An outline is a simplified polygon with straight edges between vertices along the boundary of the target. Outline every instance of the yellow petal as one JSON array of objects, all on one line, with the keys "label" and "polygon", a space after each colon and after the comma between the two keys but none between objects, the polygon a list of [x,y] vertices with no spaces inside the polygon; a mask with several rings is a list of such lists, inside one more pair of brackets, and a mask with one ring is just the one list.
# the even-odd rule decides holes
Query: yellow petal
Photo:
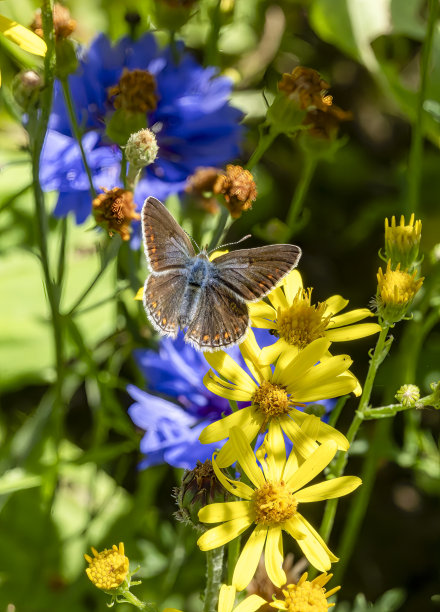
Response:
[{"label": "yellow petal", "polygon": [[289,304],[280,285],[273,290],[267,296],[272,305],[277,312],[279,308],[284,309],[288,308]]},{"label": "yellow petal", "polygon": [[274,481],[280,481],[283,476],[283,472],[286,460],[285,442],[280,424],[277,420],[272,419],[269,424],[267,439],[268,444],[267,461],[269,469],[269,480]]},{"label": "yellow petal", "polygon": [[358,383],[354,376],[350,376],[349,374],[344,374],[339,376],[332,382],[323,383],[318,386],[304,389],[295,393],[294,399],[298,402],[312,402],[342,396],[354,390]]},{"label": "yellow petal", "polygon": [[134,300],[143,301],[144,287],[141,287],[137,292],[134,298]]},{"label": "yellow petal", "polygon": [[276,362],[276,366],[274,374],[274,378],[280,378],[280,371],[283,371],[300,352],[300,350],[297,346],[288,344],[285,339],[281,338],[276,342],[279,343],[280,351],[278,360]]},{"label": "yellow petal", "polygon": [[285,585],[287,580],[285,572],[282,568],[283,562],[283,555],[282,532],[280,527],[271,527],[268,531],[265,552],[265,563],[266,571],[270,580],[278,587]]},{"label": "yellow petal", "polygon": [[347,341],[361,338],[380,332],[381,326],[375,323],[364,323],[360,324],[352,325],[345,327],[327,329],[324,336],[331,341]]},{"label": "yellow petal", "polygon": [[307,559],[317,570],[322,572],[327,571],[331,568],[331,561],[329,555],[316,538],[315,539],[311,533],[308,533],[305,538],[297,541],[303,553]]},{"label": "yellow petal", "polygon": [[27,28],[8,18],[0,14],[0,30],[6,38],[10,40],[26,51],[36,55],[43,56],[46,54],[47,48],[45,41]]},{"label": "yellow petal", "polygon": [[250,406],[240,409],[221,419],[212,423],[203,429],[198,440],[203,444],[208,444],[222,440],[229,437],[229,432],[232,427],[237,426],[243,429],[246,429],[247,424],[253,421],[255,410]]},{"label": "yellow petal", "polygon": [[345,299],[339,295],[335,295],[325,300],[326,305],[326,309],[324,315],[324,316],[328,316],[330,314],[334,315],[344,308],[348,305],[349,301]]},{"label": "yellow petal", "polygon": [[262,606],[267,604],[267,601],[261,597],[255,594],[248,597],[243,601],[235,608],[234,612],[256,612]]},{"label": "yellow petal", "polygon": [[252,523],[247,517],[241,517],[215,527],[207,531],[198,539],[197,544],[202,551],[207,551],[222,546],[242,534]]},{"label": "yellow petal", "polygon": [[267,365],[274,363],[280,354],[283,349],[284,344],[288,344],[284,340],[279,339],[272,344],[262,348],[260,355],[260,360],[262,364]]},{"label": "yellow petal", "polygon": [[247,501],[235,501],[233,502],[215,503],[205,506],[199,511],[198,516],[199,520],[205,523],[217,523],[227,521],[238,518],[247,517],[251,520],[253,519],[253,515],[251,515],[251,502]]},{"label": "yellow petal", "polygon": [[307,370],[314,366],[321,358],[325,353],[330,345],[330,342],[325,338],[319,338],[311,343],[296,356],[290,362],[279,374],[277,379],[274,378],[274,381],[286,387],[288,391],[292,388],[295,382],[301,379]]},{"label": "yellow petal", "polygon": [[[331,440],[337,444],[339,450],[347,451],[349,447],[349,443],[346,437],[338,430],[327,424],[322,421],[320,421],[317,440],[321,443]],[[308,416],[307,414],[298,410],[292,410],[290,413],[291,418],[298,424],[302,426]]]},{"label": "yellow petal", "polygon": [[272,320],[276,319],[276,310],[271,306],[262,300],[256,303],[252,303],[248,304],[249,314],[252,320],[256,317],[266,319]]},{"label": "yellow petal", "polygon": [[315,450],[313,454],[308,457],[305,461],[291,477],[286,481],[286,485],[294,492],[300,489],[309,482],[327,466],[336,454],[337,450],[336,442],[330,441],[324,443]]},{"label": "yellow petal", "polygon": [[244,546],[234,570],[232,581],[233,585],[240,591],[247,587],[254,575],[259,562],[266,538],[267,530],[268,530],[267,526],[257,525]]},{"label": "yellow petal", "polygon": [[224,488],[228,491],[234,495],[243,499],[248,500],[252,499],[254,495],[254,490],[246,484],[240,481],[237,481],[227,478],[219,468],[216,461],[215,454],[212,460],[213,469],[218,479]]},{"label": "yellow petal", "polygon": [[290,305],[293,301],[297,294],[299,290],[303,288],[303,284],[301,276],[298,270],[294,270],[288,274],[283,283],[284,290],[288,304]]},{"label": "yellow petal", "polygon": [[265,480],[262,471],[258,466],[252,449],[244,434],[238,427],[235,427],[230,430],[230,441],[234,448],[236,458],[243,470],[254,485],[259,488],[265,484]]},{"label": "yellow petal", "polygon": [[360,478],[353,476],[343,476],[345,477],[336,478],[304,488],[299,491],[295,494],[295,499],[299,502],[304,503],[309,502],[320,501],[340,497],[349,494],[359,486],[362,482]]},{"label": "yellow petal", "polygon": [[348,355],[338,355],[324,360],[308,370],[295,384],[290,385],[291,392],[295,398],[305,389],[312,387],[316,387],[324,382],[328,382],[340,375],[346,372],[352,363],[352,361]]},{"label": "yellow petal", "polygon": [[231,399],[237,401],[250,401],[253,394],[240,389],[236,386],[222,379],[214,374],[212,370],[209,370],[204,377],[203,382],[206,388],[216,394],[227,399]]},{"label": "yellow petal", "polygon": [[305,518],[302,514],[298,512],[296,516],[297,516],[300,521],[302,525],[315,539],[318,543],[324,550],[327,554],[331,562],[336,562],[340,559],[334,555],[328,547],[320,535],[313,527]]},{"label": "yellow petal", "polygon": [[307,531],[302,523],[298,518],[299,514],[298,512],[297,514],[283,524],[283,529],[296,540],[304,539],[307,535]]},{"label": "yellow petal", "polygon": [[[317,438],[313,438],[305,433],[299,425],[287,415],[280,417],[280,424],[282,428],[286,433],[289,438],[294,444],[294,452],[297,452],[301,457],[306,458],[312,454],[318,447],[315,441]],[[284,480],[290,479],[291,474],[287,469],[287,464],[283,476]]]},{"label": "yellow petal", "polygon": [[366,308],[352,310],[342,315],[332,316],[329,327],[339,327],[351,324],[359,321],[365,318],[374,316],[373,312]]},{"label": "yellow petal", "polygon": [[252,379],[232,358],[232,357],[223,351],[218,351],[211,353],[204,353],[205,358],[211,367],[227,380],[236,385],[242,390],[251,393],[255,392],[256,384]]},{"label": "yellow petal", "polygon": [[224,584],[221,587],[219,594],[218,608],[218,612],[232,612],[235,600],[236,590],[234,586],[228,586]]},{"label": "yellow petal", "polygon": [[[220,450],[217,456],[217,462],[220,468],[224,468],[233,464],[237,459],[235,448],[229,440],[223,446]],[[242,428],[244,435],[250,444],[255,439],[259,432],[263,421],[262,417],[259,417],[255,414],[256,419],[248,422]]]},{"label": "yellow petal", "polygon": [[257,342],[254,334],[252,330],[249,330],[246,338],[239,348],[247,367],[256,380],[260,384],[271,376],[271,371],[270,367],[261,364],[260,359],[261,350]]}]

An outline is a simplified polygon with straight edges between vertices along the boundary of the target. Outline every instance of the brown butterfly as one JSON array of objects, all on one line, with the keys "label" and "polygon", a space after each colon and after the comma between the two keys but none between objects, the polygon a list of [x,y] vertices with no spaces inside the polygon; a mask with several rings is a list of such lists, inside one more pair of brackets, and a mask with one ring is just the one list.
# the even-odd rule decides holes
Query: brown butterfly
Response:
[{"label": "brown butterfly", "polygon": [[151,272],[145,283],[143,302],[148,317],[153,325],[161,334],[176,338],[179,328],[186,329],[184,340],[200,351],[215,351],[244,341],[249,325],[248,303],[258,301],[266,295],[297,265],[301,255],[301,249],[297,246],[286,244],[272,245],[229,252],[210,261],[208,252],[203,249],[197,254],[188,236],[161,202],[152,196],[145,201],[142,211],[142,224],[145,253]]}]

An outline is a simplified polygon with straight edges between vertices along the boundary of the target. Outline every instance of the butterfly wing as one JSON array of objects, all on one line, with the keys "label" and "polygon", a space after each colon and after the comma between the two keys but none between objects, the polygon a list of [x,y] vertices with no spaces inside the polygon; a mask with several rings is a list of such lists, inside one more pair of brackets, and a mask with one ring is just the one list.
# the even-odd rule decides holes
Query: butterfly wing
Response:
[{"label": "butterfly wing", "polygon": [[240,250],[228,253],[213,260],[217,268],[219,282],[233,293],[246,302],[252,302],[257,301],[269,293],[292,269],[296,267],[301,256],[301,250],[298,246],[286,244],[280,244]]},{"label": "butterfly wing", "polygon": [[186,268],[190,258],[195,257],[195,251],[188,236],[161,202],[155,198],[150,196],[146,199],[142,211],[142,231],[146,258],[152,272],[159,274],[171,270]]},{"label": "butterfly wing", "polygon": [[185,335],[185,340],[201,351],[213,351],[233,345],[243,340],[249,325],[249,316],[246,304],[217,282],[213,282],[201,290],[197,309],[189,325]]},{"label": "butterfly wing", "polygon": [[143,304],[148,317],[154,328],[161,333],[176,338],[179,328],[178,322],[181,307],[182,299],[187,283],[186,274],[180,270],[173,270],[159,274],[151,274],[147,279],[144,287]]}]

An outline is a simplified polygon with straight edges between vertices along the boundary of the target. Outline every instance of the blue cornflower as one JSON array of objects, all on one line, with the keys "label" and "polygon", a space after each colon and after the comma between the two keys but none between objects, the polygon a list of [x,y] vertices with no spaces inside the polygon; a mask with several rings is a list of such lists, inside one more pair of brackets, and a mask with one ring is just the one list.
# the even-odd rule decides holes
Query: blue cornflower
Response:
[{"label": "blue cornflower", "polygon": [[[183,191],[188,177],[200,166],[220,166],[238,155],[242,129],[239,123],[243,114],[228,104],[231,87],[230,79],[216,76],[216,68],[204,68],[188,53],[183,51],[183,45],[178,46],[179,60],[176,65],[169,49],[159,50],[153,34],[146,34],[135,41],[125,36],[114,47],[105,35],[101,34],[94,40],[89,49],[80,51],[78,71],[69,77],[69,83],[79,124],[84,132],[83,142],[96,190],[121,186],[120,177],[121,153],[119,147],[111,143],[105,133],[106,124],[114,109],[109,97],[109,90],[117,85],[124,70],[146,70],[155,78],[157,107],[146,113],[149,127],[155,132],[159,149],[158,159],[144,171],[135,192],[135,200],[140,207],[147,196],[152,195],[163,200],[171,194]],[[53,107],[41,161],[41,182],[44,190],[58,190],[59,196],[54,215],[63,216],[73,210],[78,223],[83,222],[91,212],[92,197],[78,146],[73,138],[60,82],[56,82]]]}]

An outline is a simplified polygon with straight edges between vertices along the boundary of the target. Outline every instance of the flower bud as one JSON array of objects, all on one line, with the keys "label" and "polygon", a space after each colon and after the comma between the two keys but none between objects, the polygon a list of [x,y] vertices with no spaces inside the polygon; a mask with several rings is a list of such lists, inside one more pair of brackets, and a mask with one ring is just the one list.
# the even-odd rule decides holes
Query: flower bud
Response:
[{"label": "flower bud", "polygon": [[125,148],[125,156],[130,165],[138,169],[140,169],[153,163],[157,156],[159,148],[158,147],[155,135],[151,130],[146,128],[130,135]]},{"label": "flower bud", "polygon": [[422,225],[420,220],[414,221],[415,216],[412,213],[408,225],[405,224],[405,220],[402,214],[399,225],[396,225],[396,218],[393,216],[390,223],[385,218],[385,256],[387,260],[391,260],[391,265],[396,267],[399,263],[403,269],[411,269],[417,262],[421,237],[421,231]]},{"label": "flower bud", "polygon": [[424,278],[416,279],[416,271],[411,275],[406,271],[400,270],[400,264],[393,270],[391,264],[391,260],[389,260],[385,274],[380,267],[377,275],[378,283],[377,295],[375,301],[378,314],[383,320],[390,324],[400,321],[405,315],[413,300],[423,283]]},{"label": "flower bud", "polygon": [[29,110],[37,104],[43,84],[43,79],[38,73],[32,70],[27,70],[19,73],[15,76],[12,85],[12,89],[14,97],[18,105],[25,111]]},{"label": "flower bud", "polygon": [[404,384],[397,392],[395,397],[405,408],[414,407],[420,398],[420,389],[416,385],[410,384]]},{"label": "flower bud", "polygon": [[176,498],[179,510],[176,514],[177,518],[199,530],[203,528],[198,518],[198,513],[200,509],[213,502],[222,502],[226,501],[229,495],[219,481],[216,476],[210,460],[206,460],[203,464],[198,460],[196,467],[192,470],[185,470],[180,488],[176,488]]},{"label": "flower bud", "polygon": [[85,570],[89,578],[94,585],[101,590],[110,591],[117,589],[124,583],[129,570],[129,560],[124,553],[124,544],[120,542],[119,547],[113,545],[111,549],[106,549],[99,553],[92,546],[93,557],[86,554],[84,556],[90,566]]},{"label": "flower bud", "polygon": [[175,31],[182,27],[187,21],[193,11],[197,2],[196,0],[156,0],[154,3],[154,21],[159,29],[166,29],[171,31]]}]

